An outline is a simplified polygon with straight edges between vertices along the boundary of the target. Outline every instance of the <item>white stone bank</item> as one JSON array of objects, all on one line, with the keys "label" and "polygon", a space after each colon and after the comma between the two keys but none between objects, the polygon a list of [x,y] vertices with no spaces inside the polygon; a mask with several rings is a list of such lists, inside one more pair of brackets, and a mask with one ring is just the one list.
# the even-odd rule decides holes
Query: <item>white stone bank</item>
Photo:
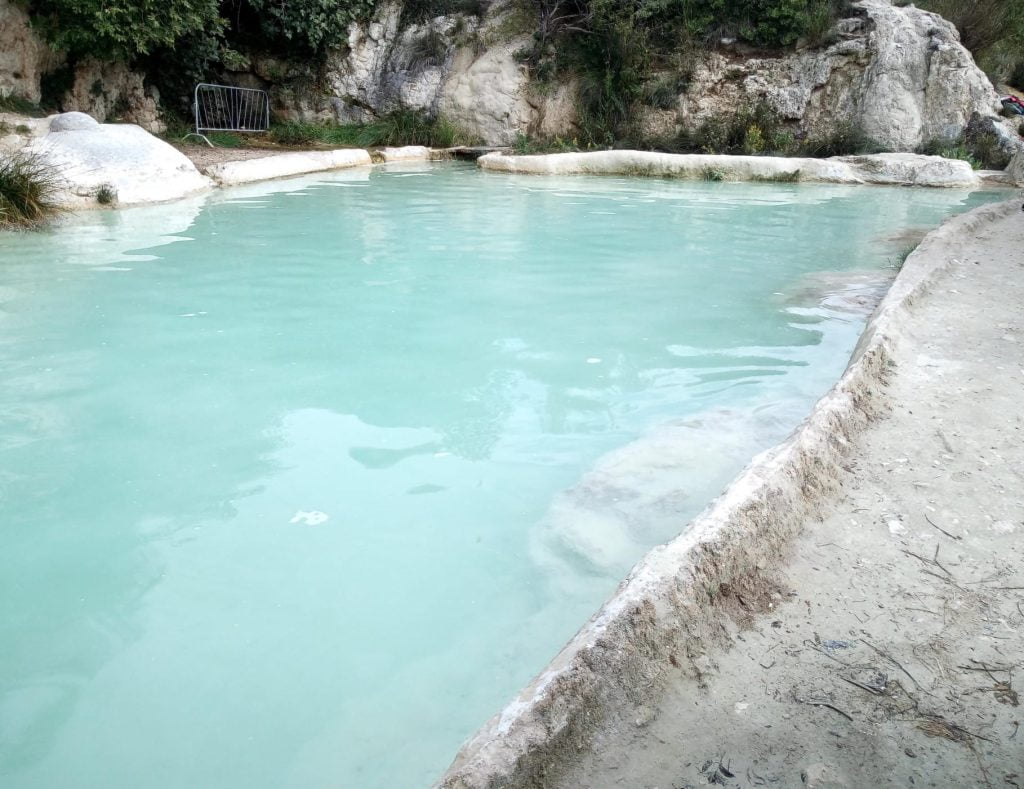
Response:
[{"label": "white stone bank", "polygon": [[362,149],[338,149],[323,151],[306,151],[278,154],[260,158],[226,162],[209,166],[204,171],[221,186],[230,186],[324,171],[371,165],[372,161],[369,153]]},{"label": "white stone bank", "polygon": [[516,156],[493,153],[479,158],[478,165],[485,170],[513,173],[554,175],[585,174],[667,177],[702,180],[757,181],[794,181],[845,184],[867,184],[965,188],[976,188],[995,179],[976,171],[965,161],[907,153],[890,153],[836,157],[826,159],[665,153],[622,150]]}]

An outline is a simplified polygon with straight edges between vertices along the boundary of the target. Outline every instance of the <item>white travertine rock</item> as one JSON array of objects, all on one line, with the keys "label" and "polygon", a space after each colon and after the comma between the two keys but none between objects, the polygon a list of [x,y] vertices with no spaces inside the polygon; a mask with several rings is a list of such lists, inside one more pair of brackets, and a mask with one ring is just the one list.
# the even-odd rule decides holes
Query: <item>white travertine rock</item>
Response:
[{"label": "white travertine rock", "polygon": [[385,162],[418,161],[431,159],[431,149],[424,146],[403,146],[401,147],[387,147],[381,148],[378,152]]},{"label": "white travertine rock", "polygon": [[980,178],[967,161],[907,153],[885,153],[872,155],[839,157],[838,160],[848,164],[865,183],[939,187],[971,187],[980,185]]},{"label": "white travertine rock", "polygon": [[613,150],[587,152],[521,156],[490,153],[477,160],[483,169],[513,173],[558,175],[573,174],[598,174],[641,175],[712,180],[804,181],[808,182],[886,184],[938,187],[978,187],[982,181],[967,162],[934,156],[900,153],[831,158],[827,159],[689,154],[671,154],[640,151]]},{"label": "white travertine rock", "polygon": [[59,199],[68,206],[74,207],[94,203],[98,190],[105,186],[111,188],[121,205],[169,201],[202,191],[212,186],[212,182],[198,172],[190,160],[176,149],[137,126],[128,124],[107,124],[67,131],[60,130],[57,120],[66,116],[57,116],[51,123],[51,132],[34,140],[25,150],[56,168],[64,184]]},{"label": "white travertine rock", "polygon": [[74,111],[59,114],[53,117],[50,123],[50,130],[54,132],[67,132],[91,130],[96,129],[100,124],[94,117],[82,112]]},{"label": "white travertine rock", "polygon": [[709,54],[699,62],[686,91],[680,96],[680,112],[674,122],[664,123],[661,132],[670,132],[680,125],[695,126],[708,119],[728,116],[737,108],[765,104],[810,137],[825,137],[841,123],[857,124],[870,139],[891,150],[908,151],[931,139],[954,139],[964,131],[973,112],[993,116],[999,112],[998,96],[985,74],[977,67],[969,51],[961,44],[955,26],[940,17],[912,6],[896,7],[887,0],[861,0],[856,4],[865,15],[840,21],[833,32],[838,41],[826,47],[802,50],[778,57],[760,57],[741,60],[718,53]]},{"label": "white travertine rock", "polygon": [[338,149],[326,151],[293,152],[269,156],[262,158],[228,162],[212,165],[205,169],[205,173],[222,186],[228,186],[323,171],[370,165],[372,161],[368,152],[361,149]]}]

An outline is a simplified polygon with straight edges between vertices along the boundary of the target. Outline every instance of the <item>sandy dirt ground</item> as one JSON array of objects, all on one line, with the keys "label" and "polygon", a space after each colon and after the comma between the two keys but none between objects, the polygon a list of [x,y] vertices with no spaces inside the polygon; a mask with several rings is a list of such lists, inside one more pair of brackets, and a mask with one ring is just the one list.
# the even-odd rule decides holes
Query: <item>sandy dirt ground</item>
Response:
[{"label": "sandy dirt ground", "polygon": [[1024,707],[1020,706],[1024,683],[1024,214],[1017,213],[987,226],[964,247],[946,252],[956,261],[931,291],[914,305],[909,342],[901,342],[881,397],[883,412],[857,440],[848,457],[841,495],[824,521],[808,522],[783,567],[771,571],[775,588],[768,611],[754,605],[734,618],[732,648],[697,657],[698,677],[681,669],[655,706],[634,708],[602,725],[594,747],[549,782],[552,787],[656,787],[666,789],[712,785],[735,787],[1024,787]]},{"label": "sandy dirt ground", "polygon": [[203,145],[184,145],[179,144],[174,145],[192,161],[196,168],[202,171],[208,166],[225,162],[263,158],[283,152],[281,150],[254,148],[213,148]]}]

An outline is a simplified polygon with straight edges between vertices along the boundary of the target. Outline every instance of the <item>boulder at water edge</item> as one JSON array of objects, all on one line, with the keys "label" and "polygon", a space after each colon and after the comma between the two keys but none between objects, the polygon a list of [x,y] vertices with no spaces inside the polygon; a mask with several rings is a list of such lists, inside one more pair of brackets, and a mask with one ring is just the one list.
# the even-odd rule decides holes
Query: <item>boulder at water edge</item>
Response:
[{"label": "boulder at water edge", "polygon": [[35,140],[26,150],[57,169],[64,188],[59,200],[72,207],[91,203],[100,189],[105,186],[113,191],[118,202],[123,205],[169,201],[210,188],[213,182],[198,172],[190,160],[175,148],[137,126],[129,124],[100,124],[84,113],[67,113],[51,118],[49,133]]}]

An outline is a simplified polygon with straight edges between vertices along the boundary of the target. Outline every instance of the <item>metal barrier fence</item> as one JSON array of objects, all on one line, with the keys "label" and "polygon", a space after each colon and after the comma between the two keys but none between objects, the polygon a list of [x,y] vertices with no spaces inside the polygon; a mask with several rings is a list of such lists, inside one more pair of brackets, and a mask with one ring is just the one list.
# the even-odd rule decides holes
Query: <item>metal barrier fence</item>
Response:
[{"label": "metal barrier fence", "polygon": [[192,134],[204,140],[212,147],[212,142],[202,133],[213,131],[251,132],[264,132],[269,129],[270,119],[269,97],[266,91],[205,83],[200,83],[195,88],[193,105],[195,121],[195,130]]}]

